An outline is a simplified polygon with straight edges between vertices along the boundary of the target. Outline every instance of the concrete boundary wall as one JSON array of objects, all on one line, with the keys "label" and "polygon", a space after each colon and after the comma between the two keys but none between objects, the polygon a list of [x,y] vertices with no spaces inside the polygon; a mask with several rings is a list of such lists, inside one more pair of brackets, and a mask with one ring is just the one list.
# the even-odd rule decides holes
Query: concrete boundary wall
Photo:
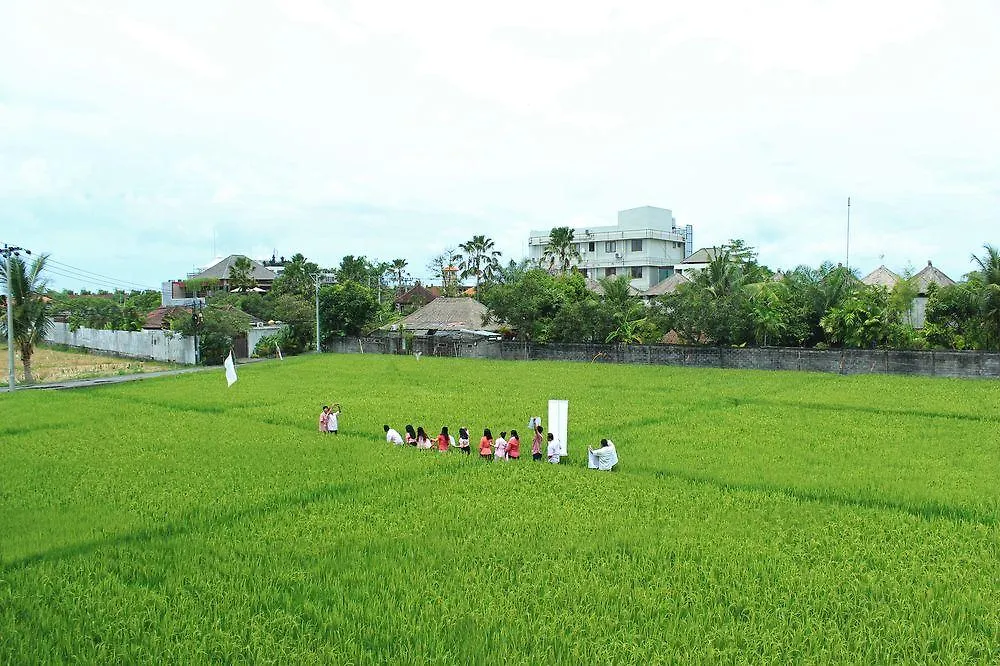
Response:
[{"label": "concrete boundary wall", "polygon": [[662,345],[633,345],[622,347],[598,344],[542,344],[513,342],[436,340],[431,338],[413,338],[406,350],[399,338],[343,338],[326,350],[337,353],[407,354],[420,351],[423,355],[512,360],[549,360],[650,365],[668,365],[738,369],[790,370],[847,374],[899,374],[967,378],[1000,378],[1000,352],[956,351],[856,350],[824,350],[797,348],[729,348]]},{"label": "concrete boundary wall", "polygon": [[122,331],[82,328],[72,331],[67,323],[55,322],[51,334],[46,338],[47,342],[126,357],[164,361],[193,365],[195,361],[195,353],[194,338],[160,330]]}]

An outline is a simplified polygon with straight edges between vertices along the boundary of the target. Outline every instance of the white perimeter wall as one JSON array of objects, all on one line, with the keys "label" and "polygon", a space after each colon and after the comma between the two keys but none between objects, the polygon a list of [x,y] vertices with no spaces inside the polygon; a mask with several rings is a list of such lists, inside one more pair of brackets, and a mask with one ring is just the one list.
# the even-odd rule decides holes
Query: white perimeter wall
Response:
[{"label": "white perimeter wall", "polygon": [[173,362],[193,365],[195,361],[194,337],[185,337],[169,331],[156,330],[130,331],[121,331],[81,328],[71,332],[67,323],[54,322],[51,334],[46,338],[48,342],[99,351],[103,351],[129,357]]}]

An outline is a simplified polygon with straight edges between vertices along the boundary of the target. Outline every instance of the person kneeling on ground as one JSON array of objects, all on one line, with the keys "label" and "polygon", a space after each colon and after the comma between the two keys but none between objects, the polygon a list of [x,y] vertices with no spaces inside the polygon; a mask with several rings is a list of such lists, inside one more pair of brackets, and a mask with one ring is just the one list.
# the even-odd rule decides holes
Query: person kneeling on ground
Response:
[{"label": "person kneeling on ground", "polygon": [[404,441],[399,432],[392,428],[387,424],[383,426],[386,434],[386,439],[387,443],[391,443],[395,445],[403,445]]},{"label": "person kneeling on ground", "polygon": [[618,457],[614,443],[610,440],[606,439],[602,439],[600,448],[594,449],[588,446],[588,468],[603,471],[611,471],[614,466],[618,463]]}]

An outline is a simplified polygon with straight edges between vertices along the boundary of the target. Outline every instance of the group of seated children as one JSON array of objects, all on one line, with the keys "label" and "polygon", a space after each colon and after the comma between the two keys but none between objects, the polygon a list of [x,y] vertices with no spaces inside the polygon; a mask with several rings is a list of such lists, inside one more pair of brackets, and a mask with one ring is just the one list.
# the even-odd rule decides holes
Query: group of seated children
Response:
[{"label": "group of seated children", "polygon": [[[404,436],[387,424],[383,426],[386,436],[386,441],[395,445],[411,445],[419,449],[428,450],[436,448],[440,452],[446,452],[453,448],[465,454],[471,454],[471,443],[468,429],[464,427],[460,428],[458,441],[450,434],[447,426],[442,427],[441,432],[434,438],[429,437],[423,427],[417,427],[415,431],[412,425],[405,425]],[[478,449],[481,458],[485,460],[519,460],[521,452],[520,438],[516,430],[511,430],[509,438],[507,431],[501,431],[498,437],[494,438],[490,429],[485,427]],[[543,453],[543,429],[541,425],[535,425],[531,447],[532,460],[539,461],[545,458],[549,463],[558,464],[561,458],[561,447],[551,432],[547,434],[547,445]],[[609,440],[602,440],[602,447],[598,449],[587,448],[590,461],[599,460],[600,464],[590,464],[591,468],[609,470],[617,463],[617,454]]]}]

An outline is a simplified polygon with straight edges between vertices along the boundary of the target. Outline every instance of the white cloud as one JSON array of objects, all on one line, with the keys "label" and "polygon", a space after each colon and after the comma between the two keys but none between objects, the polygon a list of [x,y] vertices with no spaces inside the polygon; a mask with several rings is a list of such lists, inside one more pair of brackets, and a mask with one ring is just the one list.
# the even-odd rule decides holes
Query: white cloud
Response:
[{"label": "white cloud", "polygon": [[177,35],[159,26],[140,21],[125,15],[119,15],[115,22],[116,27],[139,46],[169,63],[199,77],[210,79],[222,79],[226,73],[224,68],[201,50]]},{"label": "white cloud", "polygon": [[59,232],[61,222],[87,219],[97,232],[59,249],[91,257],[104,253],[103,239],[132,234],[173,254],[172,264],[185,266],[210,254],[212,227],[226,246],[312,252],[326,264],[345,254],[409,257],[412,266],[478,232],[492,236],[508,256],[520,256],[530,229],[613,224],[616,210],[646,204],[672,208],[680,224],[693,223],[697,246],[740,237],[761,248],[762,259],[779,267],[841,257],[845,197],[856,197],[858,262],[877,261],[879,253],[921,266],[929,257],[951,273],[997,232],[1000,131],[989,111],[1000,106],[993,68],[1000,52],[989,30],[1000,14],[990,2],[766,0],[762,2],[630,3],[519,0],[493,5],[444,0],[423,3],[290,1],[147,4],[113,0],[96,8],[39,0],[14,5],[15,32],[0,63],[5,92],[0,107],[0,163],[7,196],[0,204],[4,218]]},{"label": "white cloud", "polygon": [[36,197],[48,194],[54,190],[54,184],[50,174],[47,160],[41,157],[34,156],[20,162],[11,171],[9,177],[3,178],[6,186],[0,185],[0,192],[6,191],[9,195],[18,195],[32,197]]}]

